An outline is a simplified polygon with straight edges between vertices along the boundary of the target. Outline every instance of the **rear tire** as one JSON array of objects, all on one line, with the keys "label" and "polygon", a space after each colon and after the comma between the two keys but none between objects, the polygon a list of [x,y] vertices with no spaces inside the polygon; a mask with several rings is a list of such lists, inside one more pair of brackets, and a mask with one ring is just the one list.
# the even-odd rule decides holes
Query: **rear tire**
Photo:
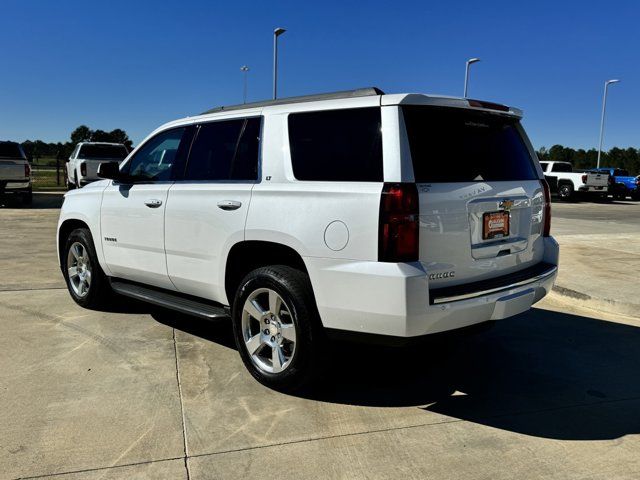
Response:
[{"label": "rear tire", "polygon": [[64,249],[61,256],[62,270],[69,291],[74,301],[79,305],[85,308],[94,309],[104,306],[111,296],[111,290],[107,278],[99,264],[91,233],[88,228],[80,228],[72,231],[66,240]]},{"label": "rear tire", "polygon": [[321,351],[326,344],[325,336],[322,330],[309,277],[304,273],[288,266],[279,265],[256,269],[248,274],[241,282],[234,299],[232,315],[234,336],[239,353],[246,367],[254,378],[267,387],[281,391],[297,391],[317,380],[321,371]]},{"label": "rear tire", "polygon": [[22,201],[23,205],[27,206],[31,206],[33,202],[33,193],[31,187],[28,191],[22,194]]},{"label": "rear tire", "polygon": [[558,186],[558,195],[560,199],[565,201],[569,201],[573,198],[574,194],[574,190],[572,185],[568,183],[565,183]]}]

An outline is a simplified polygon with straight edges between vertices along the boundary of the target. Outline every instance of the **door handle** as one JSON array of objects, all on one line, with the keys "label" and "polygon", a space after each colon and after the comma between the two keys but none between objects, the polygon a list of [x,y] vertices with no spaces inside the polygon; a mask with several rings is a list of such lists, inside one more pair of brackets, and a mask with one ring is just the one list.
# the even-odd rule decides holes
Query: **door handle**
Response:
[{"label": "door handle", "polygon": [[229,211],[231,210],[235,210],[241,207],[242,203],[238,201],[230,200],[224,200],[217,203],[217,206],[223,210]]},{"label": "door handle", "polygon": [[162,205],[162,201],[158,199],[149,199],[144,202],[146,206],[147,206],[150,208],[157,208],[161,206]]}]

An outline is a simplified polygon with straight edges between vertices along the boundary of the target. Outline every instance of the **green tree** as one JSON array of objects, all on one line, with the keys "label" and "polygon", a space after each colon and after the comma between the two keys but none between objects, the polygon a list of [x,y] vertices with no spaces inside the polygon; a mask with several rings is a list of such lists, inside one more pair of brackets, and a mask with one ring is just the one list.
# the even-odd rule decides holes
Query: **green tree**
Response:
[{"label": "green tree", "polygon": [[89,127],[85,125],[81,125],[74,130],[70,135],[71,143],[75,145],[80,142],[89,140],[92,136],[93,132]]}]

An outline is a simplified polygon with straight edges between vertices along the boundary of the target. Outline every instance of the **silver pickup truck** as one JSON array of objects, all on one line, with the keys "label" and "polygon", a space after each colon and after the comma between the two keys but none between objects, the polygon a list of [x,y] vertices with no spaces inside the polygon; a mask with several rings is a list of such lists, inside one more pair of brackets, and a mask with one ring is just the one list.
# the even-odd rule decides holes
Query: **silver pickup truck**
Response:
[{"label": "silver pickup truck", "polygon": [[540,164],[553,193],[557,193],[558,197],[563,200],[570,200],[574,198],[576,194],[588,194],[600,198],[606,198],[608,194],[609,180],[609,175],[605,173],[595,172],[591,171],[587,172],[578,172],[574,171],[571,163],[559,161],[542,161]]},{"label": "silver pickup truck", "polygon": [[32,181],[31,168],[22,147],[18,143],[6,141],[0,141],[0,203],[2,203],[5,196],[10,194],[19,196],[24,204],[30,205],[32,201]]}]

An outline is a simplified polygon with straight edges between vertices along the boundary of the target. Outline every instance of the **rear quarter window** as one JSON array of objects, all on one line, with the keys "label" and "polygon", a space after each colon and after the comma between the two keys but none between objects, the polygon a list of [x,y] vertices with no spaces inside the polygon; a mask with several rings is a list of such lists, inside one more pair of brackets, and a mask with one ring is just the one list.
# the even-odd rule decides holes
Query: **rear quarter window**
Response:
[{"label": "rear quarter window", "polygon": [[538,179],[537,173],[530,153],[521,135],[517,119],[464,109],[421,106],[402,106],[414,170],[415,181],[419,183],[448,182],[519,181]]},{"label": "rear quarter window", "polygon": [[382,182],[383,176],[381,126],[381,116],[380,107],[293,113],[288,116],[289,138],[293,171],[296,179],[314,181],[359,181]]}]

